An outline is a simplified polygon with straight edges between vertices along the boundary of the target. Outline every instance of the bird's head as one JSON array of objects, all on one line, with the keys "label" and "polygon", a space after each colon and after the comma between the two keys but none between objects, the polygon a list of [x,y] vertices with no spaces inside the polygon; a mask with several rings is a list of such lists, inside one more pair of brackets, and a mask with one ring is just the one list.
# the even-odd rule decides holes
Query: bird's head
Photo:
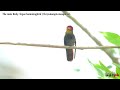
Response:
[{"label": "bird's head", "polygon": [[71,33],[70,34],[73,33],[73,27],[71,26],[67,26],[66,30],[67,28],[66,33],[69,33],[67,34]]},{"label": "bird's head", "polygon": [[72,31],[73,31],[73,27],[71,26],[67,26],[67,30]]}]

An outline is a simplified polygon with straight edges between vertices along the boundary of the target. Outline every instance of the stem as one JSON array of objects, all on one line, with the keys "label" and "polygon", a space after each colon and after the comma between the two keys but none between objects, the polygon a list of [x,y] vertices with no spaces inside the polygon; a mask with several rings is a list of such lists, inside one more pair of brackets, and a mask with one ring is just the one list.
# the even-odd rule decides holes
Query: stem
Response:
[{"label": "stem", "polygon": [[67,46],[57,45],[43,44],[39,44],[25,43],[19,43],[5,42],[0,42],[0,44],[10,45],[14,45],[27,46],[39,47],[43,47],[54,48],[60,48],[73,49],[82,49],[80,50],[87,49],[105,49],[103,48],[107,49],[108,47],[108,49],[113,48],[120,48],[120,46],[92,46],[86,47],[88,46],[84,47],[86,46],[82,47],[71,46]]}]

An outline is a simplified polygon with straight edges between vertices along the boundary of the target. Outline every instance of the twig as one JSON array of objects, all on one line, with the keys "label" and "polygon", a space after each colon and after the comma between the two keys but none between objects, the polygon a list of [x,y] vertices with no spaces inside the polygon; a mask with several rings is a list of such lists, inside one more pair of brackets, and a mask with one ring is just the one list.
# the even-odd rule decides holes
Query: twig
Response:
[{"label": "twig", "polygon": [[57,45],[43,44],[38,44],[24,43],[19,43],[5,42],[0,42],[0,44],[10,45],[14,45],[27,46],[41,47],[55,48],[61,48],[74,49],[101,49],[105,48],[103,49],[116,48],[120,48],[120,46],[88,46],[84,47],[86,46],[82,47],[84,46],[79,47],[73,46],[67,46]]},{"label": "twig", "polygon": [[[73,17],[66,11],[62,11],[65,15],[75,23],[85,32],[86,32],[86,33],[97,45],[102,46],[103,46],[101,42],[95,37],[83,26],[81,25],[83,24],[81,24]],[[111,59],[114,63],[118,63],[119,64],[118,60],[107,50],[103,48],[101,48]]]}]

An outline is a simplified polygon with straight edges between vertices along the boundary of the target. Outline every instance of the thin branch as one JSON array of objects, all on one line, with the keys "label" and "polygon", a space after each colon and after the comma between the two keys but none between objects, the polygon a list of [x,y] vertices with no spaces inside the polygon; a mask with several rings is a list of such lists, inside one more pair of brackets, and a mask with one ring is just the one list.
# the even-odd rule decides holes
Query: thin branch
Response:
[{"label": "thin branch", "polygon": [[[85,27],[81,24],[73,17],[66,11],[62,11],[64,14],[76,24],[85,32],[86,32],[86,33],[97,45],[102,46],[103,46],[101,42],[88,31]],[[112,61],[119,64],[118,60],[107,50],[103,48],[101,48],[111,59]]]},{"label": "thin branch", "polygon": [[116,48],[120,48],[120,46],[92,46],[86,47],[88,46],[84,47],[86,46],[82,47],[70,46],[55,45],[43,44],[38,44],[24,43],[19,43],[5,42],[0,42],[0,44],[10,45],[14,45],[27,46],[41,47],[55,48],[61,48],[74,49],[83,49],[81,50],[86,49],[101,49],[105,48],[103,49]]}]

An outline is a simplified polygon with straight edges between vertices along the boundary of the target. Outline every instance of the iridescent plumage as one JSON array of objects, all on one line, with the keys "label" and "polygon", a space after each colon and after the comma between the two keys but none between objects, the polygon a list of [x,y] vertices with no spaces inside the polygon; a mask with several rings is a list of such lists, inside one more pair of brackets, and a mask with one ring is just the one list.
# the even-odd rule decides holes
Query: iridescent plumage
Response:
[{"label": "iridescent plumage", "polygon": [[[74,46],[75,45],[76,47],[76,39],[73,33],[73,27],[71,26],[67,26],[67,28],[64,38],[64,45],[69,46]],[[73,49],[66,49],[67,60],[70,61],[74,60],[73,59]],[[76,50],[75,48],[74,58],[75,58]]]}]

